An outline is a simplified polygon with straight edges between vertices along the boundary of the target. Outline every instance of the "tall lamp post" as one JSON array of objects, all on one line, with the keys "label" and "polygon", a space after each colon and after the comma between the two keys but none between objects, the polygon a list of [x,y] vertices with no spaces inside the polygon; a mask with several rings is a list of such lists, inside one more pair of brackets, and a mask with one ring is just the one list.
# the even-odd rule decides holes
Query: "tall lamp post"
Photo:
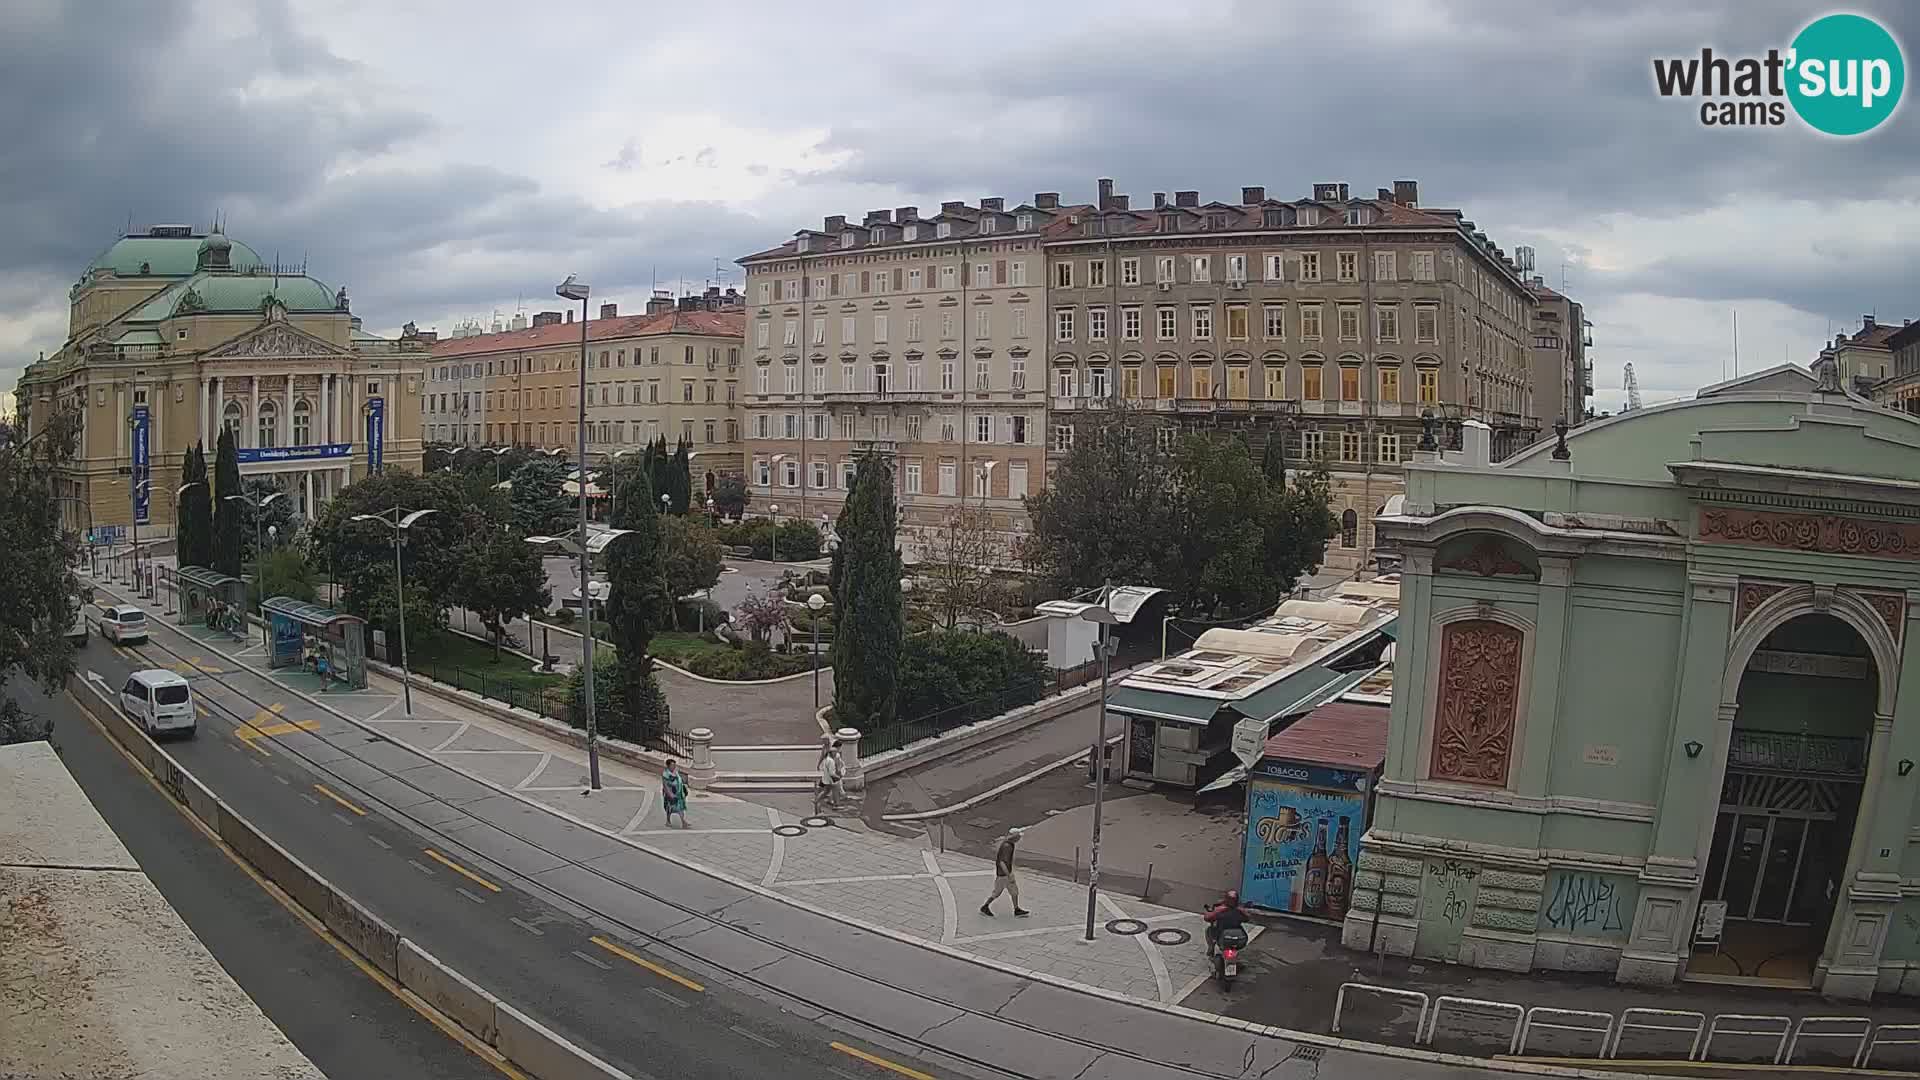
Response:
[{"label": "tall lamp post", "polygon": [[778,543],[779,517],[780,509],[778,504],[771,504],[769,508],[772,518],[773,526],[771,535],[772,555],[772,562],[778,563],[777,547]]},{"label": "tall lamp post", "polygon": [[263,570],[264,555],[263,510],[268,506],[284,496],[284,492],[275,491],[261,498],[245,492],[223,496],[223,501],[240,501],[252,507],[256,528],[255,579],[256,601],[262,623],[263,644],[271,645],[263,605],[265,600]]},{"label": "tall lamp post", "polygon": [[817,592],[809,595],[807,606],[812,614],[813,707],[816,717],[820,709],[820,681],[819,630],[820,616],[826,605],[825,598]]},{"label": "tall lamp post", "polygon": [[151,479],[132,484],[130,488],[130,511],[131,533],[130,562],[132,574],[132,584],[136,597],[144,594],[143,586],[144,580],[140,570],[138,529],[138,502],[140,491],[151,489]]},{"label": "tall lamp post", "polygon": [[1109,580],[1102,588],[1099,603],[1081,611],[1082,619],[1100,624],[1098,648],[1101,660],[1101,682],[1100,701],[1090,759],[1094,772],[1094,796],[1090,854],[1087,911],[1084,940],[1094,940],[1099,874],[1099,861],[1104,797],[1107,701],[1110,661],[1115,645],[1111,638],[1111,628],[1118,620],[1110,608],[1111,585]]},{"label": "tall lamp post", "polygon": [[545,536],[528,536],[525,542],[536,547],[556,546],[569,553],[578,555],[582,572],[579,590],[585,622],[583,665],[582,670],[585,676],[584,723],[589,764],[590,790],[599,790],[601,786],[596,729],[591,696],[592,681],[591,674],[593,607],[591,582],[586,572],[591,554],[603,550],[614,541],[630,534],[632,530],[610,529],[589,537],[583,521],[576,538]]},{"label": "tall lamp post", "polygon": [[591,790],[601,788],[597,752],[594,742],[594,692],[593,665],[595,645],[591,601],[590,557],[588,551],[588,501],[585,494],[584,473],[587,443],[588,301],[591,290],[589,285],[570,275],[555,288],[556,296],[581,304],[577,428],[578,463],[583,470],[578,513],[579,547],[579,580],[584,613],[582,670],[584,686],[583,700],[588,735]]},{"label": "tall lamp post", "polygon": [[[403,514],[401,508],[396,507],[378,514],[357,514],[350,518],[350,522],[376,522],[388,528],[393,535],[396,576],[396,600],[403,683],[404,713],[411,718],[411,700],[410,677],[406,640],[404,597],[404,576],[401,555],[402,534],[419,520],[438,511],[434,509],[423,509]],[[394,515],[394,520],[388,521],[387,514]]]}]

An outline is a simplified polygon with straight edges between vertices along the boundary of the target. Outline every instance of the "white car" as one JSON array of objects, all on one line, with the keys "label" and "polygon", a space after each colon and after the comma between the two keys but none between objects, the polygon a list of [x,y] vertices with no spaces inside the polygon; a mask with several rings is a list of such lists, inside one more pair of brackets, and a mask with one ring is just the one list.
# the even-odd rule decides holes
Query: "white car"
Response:
[{"label": "white car", "polygon": [[150,735],[183,732],[188,735],[194,734],[197,726],[191,689],[187,680],[179,674],[163,669],[150,669],[135,672],[121,689],[121,705],[128,717],[137,723]]},{"label": "white car", "polygon": [[148,629],[146,613],[140,608],[132,605],[117,605],[106,608],[101,617],[100,626],[101,636],[117,644],[144,643],[148,641]]}]

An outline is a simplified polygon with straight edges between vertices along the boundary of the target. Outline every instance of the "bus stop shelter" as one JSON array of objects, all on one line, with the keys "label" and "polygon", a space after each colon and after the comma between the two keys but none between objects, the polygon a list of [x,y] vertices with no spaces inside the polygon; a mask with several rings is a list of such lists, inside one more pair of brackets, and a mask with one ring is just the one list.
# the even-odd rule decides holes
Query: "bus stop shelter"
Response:
[{"label": "bus stop shelter", "polygon": [[268,598],[262,606],[269,624],[268,668],[276,669],[296,667],[322,677],[323,684],[338,683],[349,689],[364,689],[367,685],[366,658],[366,623],[358,617],[286,596]]},{"label": "bus stop shelter", "polygon": [[240,580],[206,567],[186,566],[171,575],[177,594],[175,615],[178,626],[203,625],[244,638],[247,634],[244,618],[247,602],[247,586]]}]

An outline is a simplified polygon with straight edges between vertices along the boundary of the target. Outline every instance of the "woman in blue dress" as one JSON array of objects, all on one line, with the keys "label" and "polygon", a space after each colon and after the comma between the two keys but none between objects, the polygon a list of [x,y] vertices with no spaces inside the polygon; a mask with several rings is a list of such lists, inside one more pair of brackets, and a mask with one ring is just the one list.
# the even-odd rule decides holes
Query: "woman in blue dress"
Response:
[{"label": "woman in blue dress", "polygon": [[669,757],[662,775],[662,799],[667,818],[667,822],[670,826],[674,815],[679,815],[683,829],[689,827],[686,815],[687,787],[685,774],[679,771],[675,760]]}]

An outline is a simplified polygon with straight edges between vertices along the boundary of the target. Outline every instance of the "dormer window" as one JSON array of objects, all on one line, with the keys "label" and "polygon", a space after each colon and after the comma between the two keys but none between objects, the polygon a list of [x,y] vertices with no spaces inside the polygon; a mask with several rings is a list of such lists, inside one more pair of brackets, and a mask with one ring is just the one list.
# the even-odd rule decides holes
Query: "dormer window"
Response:
[{"label": "dormer window", "polygon": [[1264,211],[1264,225],[1268,228],[1279,228],[1285,226],[1285,213],[1282,209],[1271,208]]},{"label": "dormer window", "polygon": [[875,227],[870,230],[869,237],[871,244],[881,244],[886,240],[884,228],[879,227]]},{"label": "dormer window", "polygon": [[1369,223],[1369,216],[1365,207],[1353,207],[1346,210],[1345,223],[1349,225],[1364,225]]},{"label": "dormer window", "polygon": [[1166,233],[1177,232],[1179,227],[1178,214],[1167,213],[1160,216],[1159,223],[1159,231]]},{"label": "dormer window", "polygon": [[943,221],[936,224],[936,237],[942,239],[951,237],[951,223]]},{"label": "dormer window", "polygon": [[840,245],[843,249],[853,247],[856,240],[856,236],[852,231],[842,232],[840,238]]},{"label": "dormer window", "polygon": [[984,234],[990,234],[995,232],[997,228],[997,219],[992,216],[983,216],[980,220],[980,232]]},{"label": "dormer window", "polygon": [[802,235],[796,238],[796,252],[804,252],[808,251],[810,238],[806,235]]},{"label": "dormer window", "polygon": [[1016,218],[1016,229],[1019,231],[1030,231],[1033,227],[1034,222],[1032,213],[1019,213]]},{"label": "dormer window", "polygon": [[1298,224],[1308,226],[1313,226],[1318,224],[1319,207],[1306,207],[1301,209],[1298,214]]},{"label": "dormer window", "polygon": [[911,242],[918,239],[918,224],[908,224],[903,227],[903,240]]},{"label": "dormer window", "polygon": [[1227,225],[1227,216],[1223,213],[1212,213],[1207,216],[1207,227],[1210,229],[1224,229]]}]

